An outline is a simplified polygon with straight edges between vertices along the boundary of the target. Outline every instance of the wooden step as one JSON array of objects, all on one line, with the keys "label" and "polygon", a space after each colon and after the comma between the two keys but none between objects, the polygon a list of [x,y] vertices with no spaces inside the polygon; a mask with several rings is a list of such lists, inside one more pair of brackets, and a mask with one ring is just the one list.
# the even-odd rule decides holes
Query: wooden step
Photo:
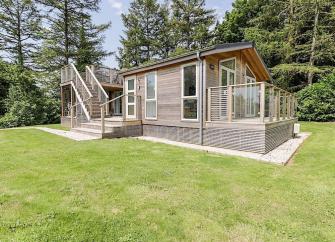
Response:
[{"label": "wooden step", "polygon": [[71,131],[84,134],[89,135],[96,137],[102,138],[102,134],[100,130],[93,129],[87,128],[83,128],[79,127],[81,128],[72,128]]},{"label": "wooden step", "polygon": [[[81,128],[85,128],[97,130],[101,131],[101,123],[96,123],[91,122],[87,123],[81,123]],[[122,127],[122,125],[118,125],[107,123],[105,123],[105,132],[113,132],[114,130],[114,128],[121,127]]]}]

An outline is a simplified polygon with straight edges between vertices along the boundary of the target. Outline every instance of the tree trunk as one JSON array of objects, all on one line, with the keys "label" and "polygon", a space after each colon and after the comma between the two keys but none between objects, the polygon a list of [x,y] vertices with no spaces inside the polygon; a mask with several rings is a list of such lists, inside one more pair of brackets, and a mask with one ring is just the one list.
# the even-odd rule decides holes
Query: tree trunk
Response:
[{"label": "tree trunk", "polygon": [[290,58],[291,60],[290,54],[291,56],[292,51],[294,48],[294,29],[293,25],[294,21],[294,0],[290,0],[289,5],[289,9],[288,22],[289,26],[288,39],[289,48],[286,54],[286,61],[291,61]]},{"label": "tree trunk", "polygon": [[21,29],[21,21],[20,6],[17,6],[17,40],[17,63],[22,71],[24,67],[23,47],[22,49],[22,46]]},{"label": "tree trunk", "polygon": [[[319,21],[319,14],[320,12],[318,0],[315,0],[315,14],[314,21],[313,36],[311,48],[311,53],[309,62],[309,66],[312,67],[314,66],[315,58],[315,50],[317,38],[318,25]],[[308,74],[308,84],[311,85],[312,85],[314,73],[311,69]]]},{"label": "tree trunk", "polygon": [[65,54],[64,52],[65,60],[65,64],[68,65],[69,63],[69,35],[68,37],[69,29],[69,19],[68,4],[68,0],[65,0],[64,3],[64,40]]}]

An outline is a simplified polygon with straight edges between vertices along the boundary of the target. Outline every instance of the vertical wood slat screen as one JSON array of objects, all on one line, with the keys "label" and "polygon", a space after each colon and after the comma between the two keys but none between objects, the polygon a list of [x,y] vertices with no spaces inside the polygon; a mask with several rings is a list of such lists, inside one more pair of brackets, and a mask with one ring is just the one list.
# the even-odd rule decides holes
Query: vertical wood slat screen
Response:
[{"label": "vertical wood slat screen", "polygon": [[208,110],[210,113],[210,117],[211,121],[227,120],[228,98],[227,87],[223,86],[221,87],[211,87],[210,90],[209,94],[210,104],[210,110]]}]

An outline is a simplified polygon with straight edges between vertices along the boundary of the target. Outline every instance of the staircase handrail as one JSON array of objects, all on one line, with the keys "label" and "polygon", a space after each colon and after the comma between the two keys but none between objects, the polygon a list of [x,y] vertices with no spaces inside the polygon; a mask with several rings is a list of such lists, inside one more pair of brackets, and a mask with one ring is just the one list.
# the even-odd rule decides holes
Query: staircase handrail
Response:
[{"label": "staircase handrail", "polygon": [[108,94],[106,92],[99,81],[98,81],[96,77],[92,71],[89,67],[90,66],[86,66],[86,71],[87,69],[93,79],[96,83],[100,90],[101,92],[102,90],[102,92],[108,101],[109,98]]},{"label": "staircase handrail", "polygon": [[71,67],[72,67],[75,73],[84,87],[87,92],[89,96],[89,97],[93,97],[92,93],[90,92],[86,84],[83,80],[81,76],[73,63],[71,63]]},{"label": "staircase handrail", "polygon": [[106,106],[108,104],[115,101],[120,98],[125,97],[123,96],[128,96],[128,94],[123,94],[121,95],[116,97],[111,100],[108,101],[102,104],[100,104],[100,107]]},{"label": "staircase handrail", "polygon": [[[71,86],[72,86],[78,100],[80,101],[77,103],[81,105],[88,120],[90,120],[90,116],[84,104],[84,102],[86,102],[92,98],[90,97],[88,98],[83,101],[80,96],[77,89],[74,84],[72,80],[71,82]],[[71,114],[71,121],[73,117],[72,116]],[[71,111],[72,109],[74,107],[71,107]],[[77,105],[76,103],[75,107]]]}]

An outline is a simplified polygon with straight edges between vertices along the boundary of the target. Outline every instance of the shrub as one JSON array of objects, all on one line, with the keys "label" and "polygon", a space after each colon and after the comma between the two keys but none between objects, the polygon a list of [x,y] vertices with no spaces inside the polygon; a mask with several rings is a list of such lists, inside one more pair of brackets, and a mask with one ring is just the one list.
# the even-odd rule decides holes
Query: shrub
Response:
[{"label": "shrub", "polygon": [[331,74],[319,82],[307,87],[304,89],[298,92],[298,110],[297,115],[300,120],[313,121],[335,121],[335,74]]}]

